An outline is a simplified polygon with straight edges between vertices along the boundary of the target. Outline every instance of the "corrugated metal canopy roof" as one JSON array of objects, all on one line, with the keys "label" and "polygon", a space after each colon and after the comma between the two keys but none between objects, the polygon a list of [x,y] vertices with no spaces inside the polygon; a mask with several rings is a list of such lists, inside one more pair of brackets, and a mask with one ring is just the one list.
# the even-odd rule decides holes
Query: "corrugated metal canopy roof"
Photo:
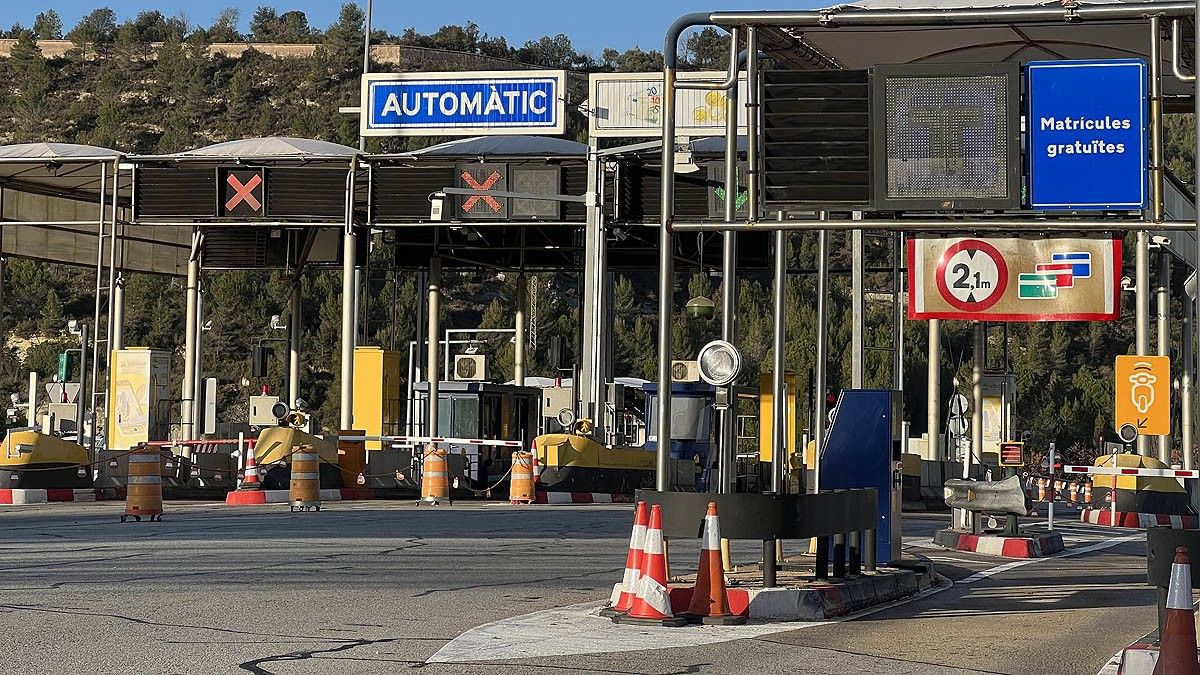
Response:
[{"label": "corrugated metal canopy roof", "polygon": [[[782,20],[776,28],[763,28],[763,49],[792,67],[811,68],[827,59],[843,69],[862,69],[881,64],[996,62],[1070,59],[1149,58],[1150,40],[1146,18],[1115,18],[1086,13],[1089,7],[1123,5],[1146,8],[1147,15],[1166,3],[1099,0],[1066,3],[1061,0],[1009,0],[973,2],[962,0],[866,0],[856,3],[835,5],[822,10],[830,19],[826,25],[794,25]],[[1171,76],[1171,18],[1164,18],[1160,41],[1164,90],[1167,95],[1190,96],[1195,89]],[[976,19],[982,9],[1017,10],[1024,8],[1054,9],[1055,19],[1026,20],[1014,15]],[[880,22],[867,25],[854,19],[881,12],[914,12],[912,21]],[[1194,30],[1190,18],[1183,18],[1184,66],[1190,73]],[[967,11],[971,18],[956,22],[948,19]],[[916,12],[937,13],[926,17]]]},{"label": "corrugated metal canopy roof", "polygon": [[[107,180],[111,181],[112,163],[122,156],[120,152],[106,148],[88,145],[65,143],[38,142],[0,146],[0,180],[11,189],[94,200],[98,198],[101,181],[102,165],[106,165]],[[128,197],[127,179],[121,186],[122,197]]]},{"label": "corrugated metal canopy roof", "polygon": [[218,159],[236,158],[251,159],[341,159],[348,160],[360,153],[357,149],[335,143],[320,140],[290,137],[263,137],[236,140],[219,143],[161,157],[162,158],[195,158]]}]

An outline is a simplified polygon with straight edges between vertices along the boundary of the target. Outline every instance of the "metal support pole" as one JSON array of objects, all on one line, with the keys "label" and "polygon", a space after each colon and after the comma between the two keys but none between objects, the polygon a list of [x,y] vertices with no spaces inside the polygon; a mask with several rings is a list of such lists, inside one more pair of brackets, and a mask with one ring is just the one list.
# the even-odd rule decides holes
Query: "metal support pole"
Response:
[{"label": "metal support pole", "polygon": [[118,273],[114,281],[111,316],[112,330],[112,342],[109,352],[124,349],[124,321],[125,299],[125,286],[126,280],[123,273]]},{"label": "metal support pole", "polygon": [[814,568],[814,575],[815,579],[820,580],[828,579],[829,575],[830,536],[820,536],[816,538],[816,546]]},{"label": "metal support pole", "polygon": [[865,327],[864,296],[864,233],[862,229],[851,230],[851,290],[852,304],[851,327],[851,388],[862,389],[864,385],[864,331]]},{"label": "metal support pole", "polygon": [[[343,236],[341,353],[340,376],[340,429],[353,429],[353,382],[354,376],[353,361],[357,335],[355,319],[356,285],[355,278],[357,240],[348,206],[347,221]],[[348,195],[347,199],[353,198]]]},{"label": "metal support pole", "polygon": [[[733,344],[736,338],[737,274],[737,232],[728,231],[723,233],[722,266],[722,306],[721,339]],[[731,223],[736,219],[738,189],[737,180],[737,145],[738,91],[736,86],[727,93],[726,109],[724,185],[726,197],[724,204],[724,220]],[[735,474],[737,402],[735,396],[729,408],[720,412],[719,419],[718,469],[717,492],[727,493],[732,491],[731,486]]]},{"label": "metal support pole", "polygon": [[[820,230],[818,244],[817,304],[813,402],[814,406],[814,442],[813,493],[820,493],[820,459],[823,448],[827,420],[825,399],[826,379],[826,368],[828,344],[827,325],[829,316],[827,298],[829,290],[828,285],[829,268],[828,253],[829,230]],[[822,213],[822,221],[826,215]]]},{"label": "metal support pole", "polygon": [[[986,324],[978,320],[974,325],[973,340],[973,360],[971,380],[972,392],[971,444],[964,456],[963,466],[964,478],[969,478],[973,461],[977,456],[982,461],[983,433],[983,375],[986,365]],[[973,530],[971,513],[964,509],[965,529]]]},{"label": "metal support pole", "polygon": [[772,472],[770,488],[773,493],[780,494],[786,492],[785,478],[788,463],[786,438],[787,422],[785,382],[785,351],[786,345],[785,320],[787,242],[783,231],[777,231],[774,236],[775,262],[772,292],[773,299],[772,396]]},{"label": "metal support pole", "polygon": [[1181,450],[1183,469],[1193,469],[1193,382],[1195,367],[1194,343],[1195,333],[1194,321],[1195,315],[1192,300],[1185,295],[1183,299],[1183,316],[1181,328],[1181,357],[1182,363],[1180,368],[1181,434]]},{"label": "metal support pole", "polygon": [[[365,21],[362,74],[364,75],[370,72],[370,46],[372,26],[373,6],[373,0],[367,0],[367,5]],[[365,152],[366,148],[366,137],[360,134],[359,139],[358,149]],[[368,114],[364,107],[359,114],[364,115]],[[343,426],[342,429],[349,429],[352,427]],[[365,106],[365,101],[359,104]]]},{"label": "metal support pole", "polygon": [[933,461],[943,460],[941,445],[941,423],[940,419],[941,401],[940,385],[941,381],[940,354],[940,319],[930,319],[928,323],[927,397],[927,433],[928,443],[927,458]]},{"label": "metal support pole", "polygon": [[851,576],[857,576],[861,575],[861,531],[854,531],[849,533],[848,538],[848,547],[849,559],[848,574]]},{"label": "metal support pole", "polygon": [[774,540],[763,540],[763,587],[768,588],[777,586],[777,571],[776,548]]},{"label": "metal support pole", "polygon": [[846,533],[833,534],[832,559],[833,566],[832,575],[835,579],[844,579],[846,576]]},{"label": "metal support pole", "polygon": [[[302,324],[302,301],[300,272],[297,270],[297,276],[293,279],[290,300],[289,338],[288,389],[288,406],[294,406],[299,397]],[[348,429],[351,427],[342,427]]]},{"label": "metal support pole", "polygon": [[439,332],[440,328],[441,270],[441,258],[434,256],[430,261],[428,281],[427,358],[428,408],[426,430],[429,435],[436,436],[440,432],[438,421],[438,388],[440,376],[438,362]]},{"label": "metal support pole", "polygon": [[[1193,304],[1188,341],[1191,357],[1187,362],[1188,377],[1187,384],[1194,385],[1197,374],[1195,366],[1195,348],[1194,337],[1197,333],[1195,322],[1200,316],[1200,78],[1195,78],[1194,103],[1194,113],[1193,122],[1196,126],[1194,156],[1194,182],[1193,191],[1195,196],[1196,220],[1194,234],[1196,245],[1196,253],[1198,285],[1195,298],[1184,301]],[[1189,442],[1184,453],[1185,468],[1191,467],[1194,449]],[[1200,64],[1200,39],[1194,40],[1193,64]],[[1185,386],[1187,394],[1187,411],[1192,411],[1191,387]],[[1200,3],[1197,3],[1193,26],[1200,26]],[[1189,434],[1192,430],[1190,424],[1187,427]],[[1193,66],[1199,71],[1200,66]]]},{"label": "metal support pole", "polygon": [[[1170,254],[1161,249],[1158,256],[1158,282],[1156,286],[1157,312],[1157,355],[1162,356],[1169,356],[1171,339],[1169,323],[1169,308],[1170,298],[1169,294],[1170,280]],[[1171,435],[1167,434],[1158,437],[1158,456],[1159,460],[1169,465],[1171,456]]]},{"label": "metal support pole", "polygon": [[[656,414],[656,489],[661,492],[668,491],[670,483],[669,468],[669,455],[671,435],[671,390],[672,382],[670,369],[673,337],[672,322],[675,284],[674,279],[674,245],[671,225],[673,220],[675,140],[675,89],[676,71],[672,59],[664,67],[664,81],[662,94],[663,126],[662,136],[663,158],[661,169],[661,186],[659,246],[658,331],[657,350],[658,354]],[[674,54],[675,41],[668,39],[668,46]]]},{"label": "metal support pole", "polygon": [[[1143,231],[1136,234],[1135,260],[1135,351],[1137,355],[1149,355],[1150,351],[1149,342],[1149,280],[1150,274],[1148,256],[1149,233]],[[1140,434],[1135,442],[1138,455],[1149,455],[1149,437]]]},{"label": "metal support pole", "polygon": [[869,529],[864,532],[863,539],[863,546],[864,566],[866,572],[875,572],[877,568],[876,553],[876,533],[874,529]]},{"label": "metal support pole", "polygon": [[195,371],[198,348],[198,325],[197,321],[199,296],[200,255],[199,246],[200,234],[198,229],[193,229],[193,251],[188,263],[187,276],[185,322],[184,371],[182,384],[180,440],[192,439],[194,435],[194,396],[197,375]]},{"label": "metal support pole", "polygon": [[[80,331],[80,341],[81,353],[80,357],[79,388],[76,401],[76,435],[77,441],[80,445],[84,444],[85,425],[86,419],[87,387],[88,377],[87,373],[88,363],[88,352],[90,347],[89,332],[89,325],[82,321],[79,325]],[[91,446],[93,461],[100,459],[95,454],[94,444]]]},{"label": "metal support pole", "polygon": [[607,331],[603,324],[605,309],[606,256],[605,251],[607,243],[604,227],[601,193],[604,171],[604,159],[598,155],[598,140],[592,139],[589,145],[587,171],[585,245],[584,257],[582,314],[580,318],[581,349],[580,368],[580,381],[573,384],[581,403],[581,415],[593,420],[593,436],[602,441],[606,440],[604,400],[605,374],[603,340]]},{"label": "metal support pole", "polygon": [[526,322],[526,316],[528,308],[528,277],[523,273],[518,276],[516,281],[514,366],[513,378],[515,386],[524,386],[525,382]]}]

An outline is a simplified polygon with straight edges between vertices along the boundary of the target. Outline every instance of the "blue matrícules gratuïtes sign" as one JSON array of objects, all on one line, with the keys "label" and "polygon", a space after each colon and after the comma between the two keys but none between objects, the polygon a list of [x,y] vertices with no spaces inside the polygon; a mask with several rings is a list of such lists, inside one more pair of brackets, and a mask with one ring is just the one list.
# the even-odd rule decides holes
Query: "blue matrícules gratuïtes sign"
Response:
[{"label": "blue matr\u00edcules gratu\u00eftes sign", "polygon": [[1027,65],[1027,114],[1028,203],[1034,210],[1135,210],[1147,208],[1147,65],[1140,59],[1053,61],[1032,62]]},{"label": "blue matr\u00edcules gratu\u00eftes sign", "polygon": [[360,124],[362,134],[367,136],[541,134],[560,134],[564,132],[564,71],[539,70],[535,71],[500,71],[421,73],[369,73],[362,77]]}]

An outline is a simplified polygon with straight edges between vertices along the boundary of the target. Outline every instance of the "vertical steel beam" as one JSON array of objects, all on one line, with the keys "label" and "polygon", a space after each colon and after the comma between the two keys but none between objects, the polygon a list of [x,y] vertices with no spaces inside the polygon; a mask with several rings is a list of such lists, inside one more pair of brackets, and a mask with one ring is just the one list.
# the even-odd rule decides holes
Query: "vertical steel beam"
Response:
[{"label": "vertical steel beam", "polygon": [[[84,440],[86,417],[86,405],[88,398],[85,394],[88,390],[87,385],[89,380],[87,372],[88,364],[88,351],[90,347],[89,325],[85,322],[80,322],[79,326],[80,332],[80,360],[79,389],[76,400],[76,426],[77,442],[83,446]],[[89,446],[94,460],[99,460],[96,456],[94,442],[94,430],[92,431],[93,441]],[[94,374],[91,382],[95,382]]]},{"label": "vertical steel beam", "polygon": [[293,407],[300,394],[300,372],[302,325],[302,296],[301,271],[298,269],[292,283],[290,299],[289,336],[288,389],[288,405]]},{"label": "vertical steel beam", "polygon": [[514,368],[513,377],[515,386],[524,386],[525,382],[526,334],[526,316],[528,309],[528,277],[522,272],[516,280],[515,303]]},{"label": "vertical steel beam", "polygon": [[[825,395],[826,383],[828,340],[827,330],[828,314],[829,238],[829,230],[820,230],[818,235],[816,336],[813,397],[814,409],[814,444],[813,493],[820,493],[820,460],[824,445],[827,421]],[[822,212],[820,220],[825,220],[827,216]]]},{"label": "vertical steel beam", "polygon": [[[365,75],[369,72],[370,66],[370,47],[372,26],[373,10],[373,0],[367,0],[367,5],[365,21],[362,67],[362,74]],[[365,126],[360,124],[360,131],[358,147],[361,153],[366,151],[366,137],[361,134],[361,129]],[[366,105],[366,101],[360,101],[360,115],[367,115]],[[348,430],[349,427],[342,427]]]},{"label": "vertical steel beam", "polygon": [[[1158,278],[1156,286],[1157,352],[1158,356],[1170,356],[1170,345],[1171,339],[1169,321],[1170,254],[1164,250],[1160,250],[1158,256]],[[1165,463],[1170,463],[1172,437],[1169,433],[1158,437],[1158,458]]]},{"label": "vertical steel beam", "polygon": [[[669,491],[669,455],[671,436],[671,395],[672,323],[675,284],[674,279],[673,238],[671,227],[673,219],[675,140],[675,91],[676,71],[673,58],[664,63],[664,82],[662,96],[663,123],[660,210],[658,314],[658,353],[656,415],[656,489],[661,492]],[[670,38],[666,47],[673,53],[677,46]]]},{"label": "vertical steel beam", "polygon": [[592,418],[594,434],[598,438],[604,438],[603,390],[605,382],[602,353],[604,305],[603,287],[605,257],[602,252],[606,244],[602,214],[603,205],[599,197],[600,185],[603,181],[603,158],[598,155],[598,143],[595,138],[589,141],[586,194],[586,212],[582,312],[580,319],[581,346],[579,382],[573,384],[581,403],[580,416]]},{"label": "vertical steel beam", "polygon": [[[1149,341],[1149,254],[1148,250],[1149,234],[1144,231],[1139,231],[1136,236],[1135,261],[1135,354],[1140,355],[1146,355],[1150,354]],[[1138,455],[1149,455],[1149,437],[1139,435],[1136,441],[1136,447]]]},{"label": "vertical steel beam", "polygon": [[787,242],[785,234],[781,229],[774,233],[775,262],[772,290],[773,295],[772,390],[772,464],[771,491],[777,494],[786,492],[785,480],[788,462],[786,437],[787,421],[786,417],[785,360],[786,337],[784,316],[785,312],[787,255]]},{"label": "vertical steel beam", "polygon": [[[986,324],[981,321],[976,321],[973,328],[973,360],[971,378],[972,393],[971,444],[964,456],[963,465],[963,478],[969,478],[975,458],[982,461],[983,435],[983,375],[986,365]],[[972,516],[970,511],[964,510],[964,529],[970,528]]]},{"label": "vertical steel beam", "polygon": [[[427,340],[427,352],[428,414],[426,428],[428,435],[437,436],[441,431],[438,424],[438,388],[440,376],[438,362],[438,357],[440,322],[440,307],[442,274],[440,257],[434,256],[430,261],[428,281]],[[445,347],[449,350],[449,344]]]},{"label": "vertical steel beam", "polygon": [[[940,328],[940,319],[930,319],[928,323],[927,391],[928,458],[933,461],[943,460],[941,445],[941,428],[940,413],[941,407]],[[953,456],[946,458],[952,460]]]},{"label": "vertical steel beam", "polygon": [[864,325],[865,321],[864,302],[864,233],[862,229],[853,229],[851,233],[851,257],[852,261],[851,278],[852,283],[851,350],[851,388],[862,389],[864,385]]},{"label": "vertical steel beam", "polygon": [[124,349],[124,322],[125,288],[126,280],[123,273],[119,273],[114,280],[111,317],[112,331],[112,343],[109,352]]},{"label": "vertical steel beam", "polygon": [[[1194,82],[1195,88],[1193,92],[1195,133],[1194,164],[1193,168],[1196,217],[1196,226],[1194,232],[1196,247],[1195,253],[1197,282],[1196,297],[1185,301],[1192,303],[1191,329],[1188,333],[1188,344],[1192,358],[1187,361],[1189,378],[1188,382],[1194,387],[1197,374],[1195,363],[1196,350],[1194,341],[1197,334],[1195,323],[1200,316],[1200,77],[1196,77]],[[1200,72],[1200,37],[1193,40],[1194,47],[1193,58],[1194,69]],[[1184,453],[1186,466],[1190,466],[1194,450],[1189,442]],[[1200,3],[1197,3],[1193,26],[1200,26]],[[1188,390],[1188,408],[1191,412],[1194,402]],[[1189,424],[1188,430],[1192,431]]]},{"label": "vertical steel beam", "polygon": [[[1149,52],[1151,161],[1150,166],[1151,198],[1151,217],[1158,223],[1163,219],[1162,196],[1163,192],[1161,90],[1160,19],[1156,15],[1149,18]],[[1150,355],[1149,335],[1150,331],[1150,301],[1149,232],[1139,231],[1136,237],[1135,264],[1135,331],[1136,355]],[[1150,455],[1149,437],[1139,436],[1136,441],[1136,448],[1139,455]]]},{"label": "vertical steel beam", "polygon": [[893,291],[892,314],[892,344],[893,348],[892,389],[899,391],[903,389],[904,321],[904,315],[901,309],[901,300],[903,289],[902,263],[904,247],[904,234],[900,232],[892,233],[893,243],[892,270],[892,287]]},{"label": "vertical steel beam", "polygon": [[1180,368],[1181,450],[1183,469],[1193,469],[1193,382],[1195,363],[1193,343],[1195,336],[1194,320],[1195,316],[1193,300],[1185,295],[1182,299],[1183,309],[1183,317],[1181,327],[1181,359],[1182,363]]}]

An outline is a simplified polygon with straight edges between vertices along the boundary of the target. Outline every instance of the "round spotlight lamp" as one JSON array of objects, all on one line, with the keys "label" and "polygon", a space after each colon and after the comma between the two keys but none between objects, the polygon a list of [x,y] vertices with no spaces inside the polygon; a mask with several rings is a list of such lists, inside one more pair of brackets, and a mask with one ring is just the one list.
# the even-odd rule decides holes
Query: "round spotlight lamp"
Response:
[{"label": "round spotlight lamp", "polygon": [[715,386],[725,386],[734,382],[740,374],[743,368],[744,362],[743,356],[735,346],[728,342],[721,340],[716,340],[707,344],[700,350],[697,361],[700,377],[706,382]]},{"label": "round spotlight lamp", "polygon": [[710,319],[714,317],[715,313],[715,303],[709,298],[702,296],[697,296],[686,303],[684,310],[688,317],[696,319]]}]

